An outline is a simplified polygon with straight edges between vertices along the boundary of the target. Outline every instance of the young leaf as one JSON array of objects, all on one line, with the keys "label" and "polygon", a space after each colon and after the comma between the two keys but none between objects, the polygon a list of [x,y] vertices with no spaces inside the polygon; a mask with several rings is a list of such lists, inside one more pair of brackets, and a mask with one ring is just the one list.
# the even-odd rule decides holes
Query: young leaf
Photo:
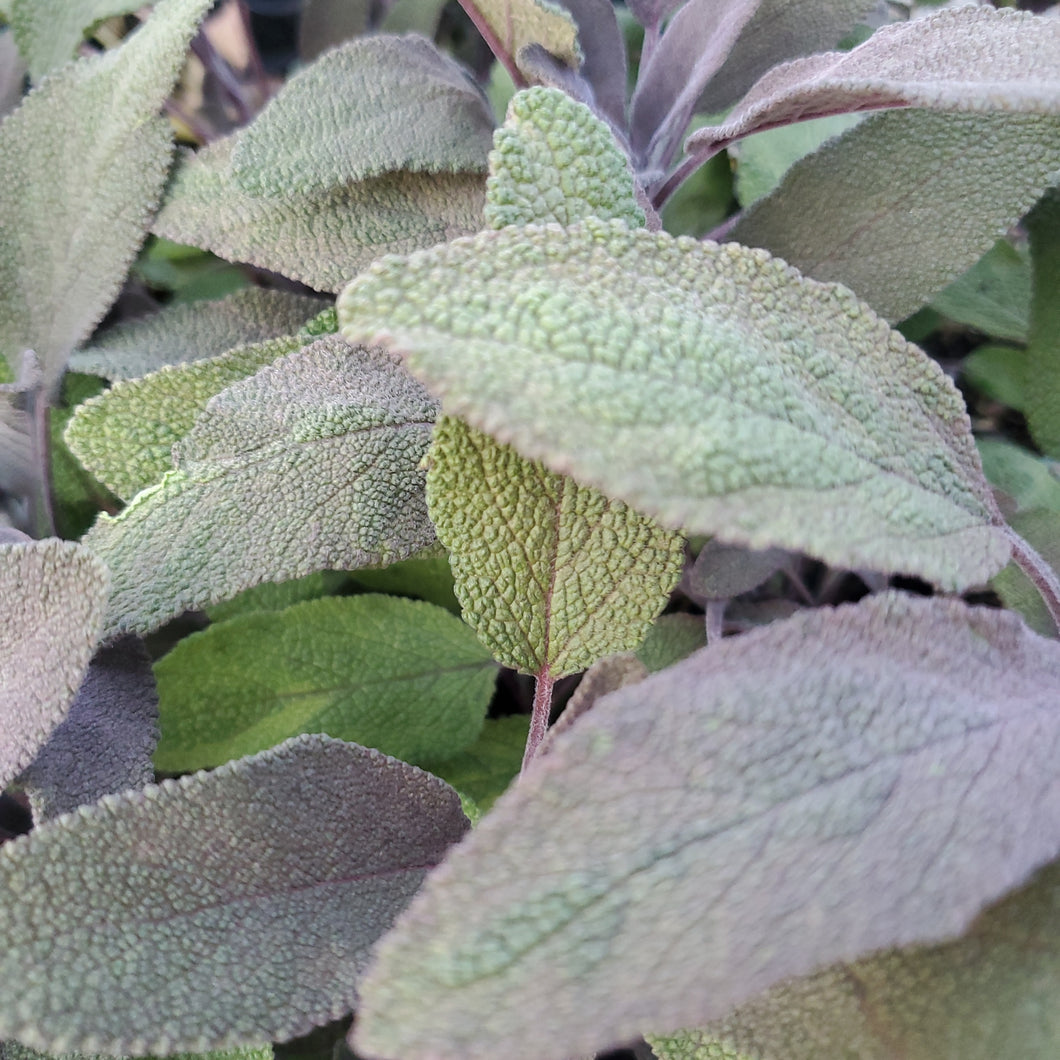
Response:
[{"label": "young leaf", "polygon": [[982,7],[966,7],[884,27],[851,52],[834,52],[798,59],[775,68],[759,80],[721,125],[701,128],[685,142],[688,154],[711,155],[735,140],[762,129],[845,112],[896,107],[920,107],[957,112],[999,111],[1055,115],[1060,92],[1060,24],[1023,12]]},{"label": "young leaf", "polygon": [[105,566],[80,545],[52,539],[22,543],[0,543],[0,598],[5,602],[0,612],[0,790],[29,765],[66,713],[75,696],[100,634],[107,597],[107,574]]},{"label": "young leaf", "polygon": [[293,333],[325,305],[319,299],[284,291],[247,287],[221,299],[169,305],[149,317],[118,325],[99,334],[90,344],[75,352],[70,359],[70,368],[112,380],[138,378],[168,365],[214,357],[232,349]]},{"label": "young leaf", "polygon": [[1057,293],[1060,288],[1060,190],[1053,189],[1028,218],[1032,255],[1033,283],[1031,322],[1027,353],[1027,372],[1032,385],[1027,388],[1027,418],[1035,441],[1045,453],[1054,458],[1060,458],[1060,333],[1060,310]]},{"label": "young leaf", "polygon": [[78,407],[63,436],[72,453],[102,483],[126,501],[157,482],[173,467],[173,446],[186,437],[210,400],[229,386],[252,375],[264,367],[301,348],[305,341],[298,336],[286,336],[231,350],[217,357],[164,367],[140,379],[120,380],[110,389]]},{"label": "young leaf", "polygon": [[571,16],[562,6],[549,0],[471,0],[466,9],[493,50],[514,74],[520,52],[529,45],[538,44],[568,66],[576,68],[583,59],[577,40],[578,28]]},{"label": "young leaf", "polygon": [[237,383],[213,398],[188,438],[176,449],[176,469],[114,518],[102,516],[83,542],[108,563],[114,580],[107,629],[145,632],[186,609],[216,603],[261,582],[299,577],[317,570],[382,564],[414,554],[435,541],[427,514],[421,462],[427,447],[435,413],[434,401],[393,359],[378,349],[348,346],[338,337],[324,338]]},{"label": "young leaf", "polygon": [[6,914],[0,927],[0,977],[20,986],[0,1010],[0,1033],[39,1049],[136,1054],[204,1050],[292,1037],[350,1011],[368,950],[419,886],[425,874],[467,827],[455,793],[437,779],[379,753],[320,736],[308,736],[222,768],[101,800],[0,848],[0,890]]},{"label": "young leaf", "polygon": [[719,535],[731,543],[806,551],[833,564],[914,573],[952,589],[977,584],[1001,567],[1009,554],[989,488],[983,480],[962,400],[938,367],[841,287],[816,283],[765,253],[734,245],[718,246],[586,220],[581,226],[508,229],[377,264],[347,288],[337,303],[344,331],[351,336],[374,335],[407,354],[406,364],[444,398],[445,408],[530,457],[657,517],[666,526]]},{"label": "young leaf", "polygon": [[62,373],[68,354],[94,327],[111,302],[146,231],[166,177],[171,150],[169,124],[156,116],[179,71],[188,42],[211,0],[160,0],[148,21],[121,47],[102,56],[73,63],[43,83],[0,126],[0,217],[4,218],[0,243],[0,351],[10,360],[24,349],[34,349],[41,360],[46,388],[52,387]]},{"label": "young leaf", "polygon": [[947,600],[886,595],[834,610],[814,611],[709,648],[668,670],[602,698],[534,765],[432,877],[379,949],[364,987],[352,1044],[359,1053],[414,1060],[568,1057],[618,1044],[648,1027],[689,1026],[717,1017],[781,979],[879,948],[946,939],[962,931],[978,911],[1055,855],[1060,834],[1060,786],[1054,783],[1060,727],[1055,705],[1060,645],[1029,633],[1016,616]]},{"label": "young leaf", "polygon": [[997,112],[949,113],[912,109],[887,112],[870,118],[793,166],[775,192],[755,203],[729,235],[746,245],[766,247],[816,279],[841,281],[863,297],[889,321],[903,320],[977,261],[995,242],[999,232],[1019,219],[1056,178],[1060,153],[1060,114]]},{"label": "young leaf", "polygon": [[465,624],[443,609],[424,602],[371,594],[303,602],[279,612],[247,614],[187,637],[155,665],[161,705],[162,739],[154,760],[160,770],[179,772],[211,766],[261,750],[299,733],[320,732],[371,747],[414,763],[449,756],[465,749],[478,737],[493,691],[497,667]]},{"label": "young leaf", "polygon": [[36,823],[127,789],[143,787],[154,779],[151,756],[158,739],[158,700],[149,657],[138,638],[126,637],[107,645],[95,655],[67,716],[53,733],[20,780],[29,795]]},{"label": "young leaf", "polygon": [[559,5],[571,14],[578,28],[578,46],[583,56],[579,72],[591,87],[594,108],[617,128],[625,128],[627,73],[626,45],[616,17],[614,5],[608,0],[559,0]]}]

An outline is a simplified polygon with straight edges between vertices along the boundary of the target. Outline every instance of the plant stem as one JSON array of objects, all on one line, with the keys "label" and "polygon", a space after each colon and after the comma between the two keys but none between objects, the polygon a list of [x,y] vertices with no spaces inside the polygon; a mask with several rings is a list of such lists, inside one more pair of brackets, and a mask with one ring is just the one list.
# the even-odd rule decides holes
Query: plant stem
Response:
[{"label": "plant stem", "polygon": [[707,645],[711,646],[721,642],[724,634],[724,614],[729,600],[707,600],[705,607],[705,628]]},{"label": "plant stem", "polygon": [[1058,631],[1060,631],[1060,580],[1052,569],[1040,555],[1021,537],[1010,527],[1005,526],[1012,546],[1012,558],[1037,589]]},{"label": "plant stem", "polygon": [[527,88],[527,83],[515,61],[515,57],[497,36],[480,10],[473,0],[459,0],[460,5],[471,20],[495,56],[505,67],[511,76],[516,89]]},{"label": "plant stem", "polygon": [[521,771],[525,772],[546,733],[551,715],[553,688],[556,680],[550,675],[546,665],[536,677],[530,725]]}]

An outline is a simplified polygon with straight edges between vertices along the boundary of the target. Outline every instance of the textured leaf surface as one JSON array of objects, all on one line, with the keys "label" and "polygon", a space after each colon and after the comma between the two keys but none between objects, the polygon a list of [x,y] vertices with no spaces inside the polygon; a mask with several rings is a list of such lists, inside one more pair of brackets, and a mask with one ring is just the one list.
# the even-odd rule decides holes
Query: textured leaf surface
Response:
[{"label": "textured leaf surface", "polygon": [[[427,774],[370,750],[313,735],[209,772],[111,798],[58,820],[0,849],[0,889],[7,912],[0,930],[0,975],[21,987],[0,1012],[0,1032],[40,1049],[133,1053],[193,1051],[292,1037],[349,1011],[367,951],[417,889],[425,874],[467,827],[454,791]],[[49,887],[37,885],[46,871]]]},{"label": "textured leaf surface", "polygon": [[1027,391],[1027,414],[1030,428],[1036,442],[1044,452],[1054,458],[1060,458],[1060,304],[1060,190],[1054,189],[1034,211],[1028,221],[1032,251],[1033,272],[1031,326],[1028,341],[1028,379],[1032,381]]},{"label": "textured leaf surface", "polygon": [[516,59],[523,48],[532,44],[539,44],[568,66],[578,67],[582,57],[577,41],[577,26],[570,14],[557,4],[544,0],[475,0],[474,7],[485,28],[493,35],[502,52]]},{"label": "textured leaf surface", "polygon": [[789,557],[783,550],[771,549],[756,551],[726,545],[713,539],[701,549],[689,573],[688,588],[705,599],[726,600],[757,588],[785,564]]},{"label": "textured leaf surface", "polygon": [[142,5],[135,0],[12,0],[12,27],[19,50],[28,63],[30,73],[34,82],[73,59],[86,33],[99,23],[114,16],[136,12]]},{"label": "textured leaf surface", "polygon": [[[0,1042],[0,1060],[116,1060],[106,1054],[66,1053],[57,1055],[35,1050],[14,1041]],[[274,1054],[271,1044],[263,1046],[252,1046],[199,1053],[178,1053],[170,1055],[169,1060],[273,1060]]]},{"label": "textured leaf surface", "polygon": [[435,411],[433,399],[381,350],[347,346],[338,336],[319,340],[217,395],[177,452],[177,468],[115,518],[103,516],[83,541],[109,564],[114,579],[107,628],[145,632],[185,609],[216,603],[260,582],[296,578],[317,570],[382,564],[414,554],[435,541],[427,513],[420,463],[427,447]]},{"label": "textured leaf surface", "polygon": [[10,359],[28,347],[38,352],[49,388],[58,378],[73,347],[91,331],[111,302],[146,231],[164,183],[171,150],[169,124],[155,117],[180,70],[186,46],[210,0],[161,0],[145,25],[117,50],[71,65],[45,82],[0,127],[0,216],[4,220],[0,243],[0,351]]},{"label": "textured leaf surface", "polygon": [[1054,708],[1060,645],[1034,636],[1012,614],[889,593],[838,609],[812,612],[709,648],[666,671],[603,698],[533,766],[431,878],[378,951],[364,989],[353,1041],[358,1052],[407,1060],[506,1056],[538,1060],[588,1053],[629,1039],[646,1027],[679,1027],[707,1021],[784,978],[884,947],[943,940],[963,930],[979,910],[1054,856],[1060,836],[1060,786],[1055,781],[1060,724]]},{"label": "textured leaf surface", "polygon": [[608,0],[560,0],[560,6],[570,13],[578,27],[578,46],[583,56],[579,71],[591,87],[594,107],[618,128],[625,127],[627,72],[626,44],[616,16],[614,5]]},{"label": "textured leaf surface", "polygon": [[965,938],[943,946],[895,951],[847,965],[774,989],[710,1028],[649,1040],[659,1060],[726,1060],[753,1056],[757,1060],[814,1060],[848,1055],[863,1060],[951,1060],[991,1060],[1002,1055],[1027,1060],[1050,1060],[1055,1056],[1060,1027],[1055,999],[1060,983],[1060,867],[1055,863],[1040,872],[1029,885],[980,916]]},{"label": "textured leaf surface", "polygon": [[100,633],[107,596],[107,572],[101,563],[80,545],[52,539],[21,544],[0,543],[0,699],[0,790],[27,767],[71,706]]},{"label": "textured leaf surface", "polygon": [[637,647],[676,583],[683,558],[682,538],[650,521],[633,510],[517,454],[456,419],[444,416],[437,425],[427,486],[430,511],[441,541],[448,549],[463,616],[501,664],[528,673],[558,677],[584,670],[600,657]]},{"label": "textured leaf surface", "polygon": [[167,191],[167,198],[155,220],[153,231],[174,240],[201,246],[231,260],[241,261],[274,270],[323,291],[335,291],[373,260],[386,253],[407,252],[480,229],[484,182],[480,174],[399,172],[340,185],[318,195],[254,195],[242,189],[231,170],[231,156],[238,133],[183,159]]},{"label": "textured leaf surface", "polygon": [[1060,173],[1060,109],[1047,116],[1030,113],[946,113],[914,109],[875,115],[793,166],[775,192],[756,203],[729,234],[742,244],[766,247],[817,280],[837,280],[852,288],[889,321],[904,319],[978,260],[993,245],[1001,231],[1018,220]]},{"label": "textured leaf surface", "polygon": [[218,765],[230,759],[261,750],[299,733],[319,732],[374,748],[414,763],[455,754],[472,744],[479,734],[493,691],[497,667],[466,625],[442,608],[420,601],[370,594],[308,601],[277,612],[252,614],[232,619],[184,639],[157,663],[163,737],[154,760],[159,769],[177,772]]},{"label": "textured leaf surface", "polygon": [[158,739],[158,701],[150,660],[140,640],[128,636],[105,646],[95,656],[67,715],[20,779],[29,794],[35,822],[65,813],[126,789],[143,787],[154,780],[151,756]]},{"label": "textured leaf surface", "polygon": [[482,172],[492,139],[493,119],[487,101],[464,70],[422,37],[375,36],[356,39],[330,51],[291,79],[248,128],[235,138],[230,167],[237,184],[252,195],[280,197],[324,195],[349,183],[400,170],[419,172]]},{"label": "textured leaf surface", "polygon": [[981,7],[964,7],[884,27],[851,52],[834,52],[798,59],[773,69],[756,83],[722,125],[702,128],[690,136],[685,146],[689,153],[714,152],[741,137],[761,129],[842,112],[898,107],[922,107],[946,111],[997,111],[1054,114],[1060,104],[1060,23],[1022,12]]},{"label": "textured leaf surface", "polygon": [[659,518],[664,525],[723,536],[732,543],[803,550],[834,564],[911,572],[954,588],[978,583],[1002,566],[1008,554],[979,465],[961,398],[937,367],[844,289],[807,280],[781,261],[737,245],[721,246],[588,221],[575,228],[508,229],[374,266],[339,296],[339,316],[347,335],[375,336],[407,354],[406,363],[443,398],[444,408],[520,451]]},{"label": "textured leaf surface", "polygon": [[186,437],[211,399],[232,384],[251,376],[262,368],[301,348],[304,340],[291,335],[231,350],[212,358],[162,368],[140,379],[120,380],[112,388],[78,407],[63,437],[71,451],[97,479],[126,501],[147,487],[156,484],[167,471],[173,470],[173,446]]},{"label": "textured leaf surface", "polygon": [[293,333],[323,306],[319,299],[289,292],[248,287],[221,299],[171,305],[146,318],[118,325],[98,335],[89,345],[73,353],[70,362],[71,368],[112,380],[138,378],[168,365],[214,357],[234,348]]}]

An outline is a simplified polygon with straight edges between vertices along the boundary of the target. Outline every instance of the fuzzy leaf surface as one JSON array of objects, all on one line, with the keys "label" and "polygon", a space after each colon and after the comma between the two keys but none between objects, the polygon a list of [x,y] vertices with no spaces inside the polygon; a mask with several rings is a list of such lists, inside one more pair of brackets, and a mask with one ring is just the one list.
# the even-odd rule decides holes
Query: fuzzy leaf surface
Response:
[{"label": "fuzzy leaf surface", "polygon": [[1055,856],[1060,829],[1055,691],[1060,675],[1060,645],[1031,634],[1015,615],[949,601],[888,594],[834,610],[813,611],[711,647],[661,673],[602,698],[521,779],[427,883],[379,949],[364,988],[353,1043],[357,1052],[407,1060],[509,1056],[516,1060],[557,1060],[613,1046],[647,1028],[701,1025],[785,978],[885,947],[941,941],[962,932],[981,909]]},{"label": "fuzzy leaf surface", "polygon": [[[0,848],[0,890],[7,913],[0,931],[0,973],[7,982],[16,977],[21,989],[0,1014],[0,1033],[39,1049],[139,1054],[216,1049],[293,1037],[350,1011],[368,951],[466,824],[455,793],[435,778],[377,752],[320,736],[308,736],[224,767],[100,801]],[[47,872],[48,888],[37,884]]]},{"label": "fuzzy leaf surface", "polygon": [[46,388],[57,382],[71,350],[89,333],[110,305],[146,232],[164,184],[171,153],[169,123],[156,117],[181,67],[185,49],[210,0],[161,0],[146,23],[125,44],[101,56],[72,63],[40,86],[0,126],[0,339],[0,351],[13,364],[23,349],[33,349],[41,360]]},{"label": "fuzzy leaf surface", "polygon": [[487,100],[464,70],[424,38],[416,36],[383,36],[361,37],[332,50],[290,79],[259,116],[234,139],[230,169],[237,184],[250,195],[285,198],[326,194],[349,183],[401,170],[426,173],[481,173],[492,141],[493,119]]},{"label": "fuzzy leaf surface", "polygon": [[733,244],[721,246],[589,220],[567,231],[551,226],[502,230],[374,266],[344,291],[337,305],[348,336],[374,336],[406,354],[406,364],[443,398],[443,408],[519,451],[633,506],[675,529],[723,535],[730,543],[806,551],[833,564],[914,573],[952,588],[977,584],[1003,566],[1009,552],[978,460],[961,398],[939,368],[842,287],[815,283],[769,255]]},{"label": "fuzzy leaf surface", "polygon": [[124,637],[101,648],[94,657],[69,711],[20,780],[30,797],[35,822],[63,814],[108,795],[150,784],[154,778],[151,756],[158,739],[158,698],[148,655],[138,638]]},{"label": "fuzzy leaf surface", "polygon": [[108,390],[82,404],[73,415],[64,436],[68,448],[97,479],[126,501],[147,487],[158,483],[166,472],[173,470],[173,446],[187,437],[210,400],[231,385],[256,373],[262,368],[304,346],[301,337],[287,336],[237,348],[217,356],[184,364],[166,366],[139,379],[120,380]]},{"label": "fuzzy leaf surface", "polygon": [[560,6],[570,13],[578,27],[578,46],[583,56],[579,72],[591,86],[594,106],[603,116],[620,128],[625,126],[627,75],[626,44],[615,13],[614,5],[607,0],[560,0]]},{"label": "fuzzy leaf surface", "polygon": [[79,544],[52,539],[16,544],[0,543],[0,690],[0,790],[29,765],[66,714],[76,694],[100,634],[107,600],[107,573],[103,564]]},{"label": "fuzzy leaf surface", "polygon": [[110,380],[138,378],[168,365],[215,357],[238,346],[244,346],[293,333],[324,305],[319,299],[290,292],[257,288],[246,288],[221,299],[169,305],[148,317],[109,328],[71,356],[70,365],[75,370],[97,375]]},{"label": "fuzzy leaf surface", "polygon": [[376,749],[414,763],[459,753],[476,740],[493,692],[497,667],[468,626],[442,608],[420,601],[368,594],[308,601],[277,612],[244,615],[187,637],[157,663],[163,737],[154,760],[159,769],[176,772],[212,767],[239,756],[267,748],[302,732],[320,732]]},{"label": "fuzzy leaf surface", "polygon": [[[107,1054],[65,1053],[61,1054],[47,1053],[33,1049],[14,1041],[0,1042],[0,1060],[116,1060]],[[211,1051],[203,1053],[183,1053],[171,1054],[168,1060],[273,1060],[274,1053],[272,1045],[239,1047],[231,1049]]]},{"label": "fuzzy leaf surface", "polygon": [[1033,382],[1027,389],[1027,415],[1032,435],[1043,452],[1055,459],[1060,459],[1060,315],[1058,292],[1060,288],[1060,190],[1053,189],[1027,219],[1032,251],[1032,299],[1031,322],[1027,351],[1027,378]]},{"label": "fuzzy leaf surface", "polygon": [[378,565],[409,556],[433,543],[435,536],[427,515],[421,461],[427,447],[436,410],[435,402],[389,355],[377,349],[347,346],[339,337],[328,337],[278,361],[215,396],[176,453],[176,469],[116,517],[102,516],[83,541],[112,568],[113,588],[107,622],[109,630],[147,631],[186,609],[216,603],[263,581],[288,580],[319,570]]},{"label": "fuzzy leaf surface", "polygon": [[529,45],[538,44],[565,64],[577,68],[583,57],[577,41],[578,28],[572,16],[558,4],[543,0],[474,0],[474,7],[488,31],[492,33],[501,50],[517,61],[520,51]]},{"label": "fuzzy leaf surface", "polygon": [[993,111],[1054,114],[1060,104],[1060,23],[1024,12],[978,6],[941,11],[933,16],[883,27],[850,52],[833,52],[801,58],[772,69],[756,83],[722,125],[702,128],[687,139],[688,153],[714,153],[735,140],[762,129],[845,112],[900,107],[918,107],[957,112]]},{"label": "fuzzy leaf surface", "polygon": [[977,261],[994,244],[999,233],[1022,217],[1060,174],[1060,108],[1047,115],[1012,111],[949,113],[912,109],[891,111],[871,117],[793,166],[773,193],[755,203],[729,235],[743,244],[765,247],[814,278],[841,282],[866,299],[886,320],[903,320]]}]

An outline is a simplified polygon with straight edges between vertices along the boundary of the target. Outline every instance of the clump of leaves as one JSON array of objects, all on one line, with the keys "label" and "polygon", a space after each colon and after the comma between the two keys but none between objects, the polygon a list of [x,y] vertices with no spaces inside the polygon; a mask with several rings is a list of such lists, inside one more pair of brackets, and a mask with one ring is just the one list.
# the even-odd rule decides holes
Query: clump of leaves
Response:
[{"label": "clump of leaves", "polygon": [[[1057,927],[1060,489],[1056,469],[1060,20],[967,6],[891,21],[866,0],[635,0],[620,18],[607,0],[460,0],[495,59],[471,71],[427,37],[368,32],[344,40],[352,21],[310,4],[302,30],[320,56],[290,78],[258,115],[220,60],[205,0],[164,0],[130,33],[132,4],[14,2],[1,11],[35,85],[0,125],[0,502],[0,781],[29,802],[34,829],[0,849],[0,973],[20,989],[0,1006],[0,1056],[254,1054],[354,1013],[348,1042],[358,1055],[395,1059],[586,1056],[646,1036],[658,1058],[1042,1057],[1056,1053]],[[225,297],[196,303],[187,289],[140,320],[122,308],[166,293],[159,253],[226,265]],[[192,47],[245,124],[227,135],[170,96]],[[453,41],[429,3],[366,14],[362,30],[414,21]],[[674,198],[687,231],[739,204],[712,242],[663,227]],[[174,160],[164,105],[200,143]],[[78,543],[53,537],[104,508]],[[508,79],[510,100],[498,129],[492,107]]]}]

